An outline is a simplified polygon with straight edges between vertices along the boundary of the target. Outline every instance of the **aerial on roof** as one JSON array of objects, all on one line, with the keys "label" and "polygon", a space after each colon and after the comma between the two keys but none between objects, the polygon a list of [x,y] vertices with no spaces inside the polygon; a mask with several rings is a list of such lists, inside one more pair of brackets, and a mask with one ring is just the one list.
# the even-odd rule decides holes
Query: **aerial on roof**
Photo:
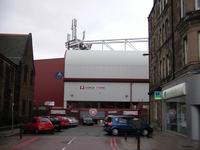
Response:
[{"label": "aerial on roof", "polygon": [[20,61],[23,56],[26,49],[28,45],[27,44],[29,39],[33,38],[32,37],[31,33],[27,34],[0,34],[0,53],[4,55],[4,56],[8,58],[16,64],[19,64]]}]

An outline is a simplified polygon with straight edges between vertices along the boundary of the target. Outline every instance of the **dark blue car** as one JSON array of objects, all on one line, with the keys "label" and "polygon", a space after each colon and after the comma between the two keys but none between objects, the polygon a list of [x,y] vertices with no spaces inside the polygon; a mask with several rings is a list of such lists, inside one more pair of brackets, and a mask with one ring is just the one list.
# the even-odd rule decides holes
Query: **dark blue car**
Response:
[{"label": "dark blue car", "polygon": [[117,116],[111,115],[113,116],[107,116],[104,121],[104,131],[105,131],[110,134],[115,135],[115,136],[121,134],[135,134],[139,131],[143,136],[148,136],[152,134],[153,130],[153,128],[148,124],[143,122],[139,119],[132,116]]}]

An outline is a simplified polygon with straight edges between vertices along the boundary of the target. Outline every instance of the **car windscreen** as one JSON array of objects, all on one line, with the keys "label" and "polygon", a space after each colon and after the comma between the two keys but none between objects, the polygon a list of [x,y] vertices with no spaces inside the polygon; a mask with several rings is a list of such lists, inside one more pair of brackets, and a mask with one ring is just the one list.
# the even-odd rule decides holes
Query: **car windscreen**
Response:
[{"label": "car windscreen", "polygon": [[111,117],[107,117],[103,120],[106,122],[112,122],[112,118]]},{"label": "car windscreen", "polygon": [[49,122],[49,119],[47,118],[42,118],[41,117],[40,122]]}]

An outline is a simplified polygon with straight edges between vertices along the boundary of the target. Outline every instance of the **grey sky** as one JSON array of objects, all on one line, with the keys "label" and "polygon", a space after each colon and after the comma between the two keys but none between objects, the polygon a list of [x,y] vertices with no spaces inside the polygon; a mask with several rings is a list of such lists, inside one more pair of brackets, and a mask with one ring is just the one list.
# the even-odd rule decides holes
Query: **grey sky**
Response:
[{"label": "grey sky", "polygon": [[0,0],[0,33],[15,33],[19,34],[28,33],[32,33],[33,39],[34,57],[35,59],[52,58],[62,57],[64,56],[67,33],[71,33],[71,22],[74,17],[78,20],[78,37],[82,39],[82,31],[85,30],[86,34],[85,40],[104,39],[130,38],[141,37],[148,37],[148,22],[147,18],[153,5],[153,0]]}]

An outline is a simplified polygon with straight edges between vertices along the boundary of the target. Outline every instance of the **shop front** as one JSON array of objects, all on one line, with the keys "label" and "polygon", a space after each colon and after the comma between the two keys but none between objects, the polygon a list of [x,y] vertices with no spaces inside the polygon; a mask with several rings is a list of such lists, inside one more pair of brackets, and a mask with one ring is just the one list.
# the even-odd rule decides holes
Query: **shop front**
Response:
[{"label": "shop front", "polygon": [[187,119],[187,115],[186,96],[186,85],[185,83],[181,83],[166,89],[167,90],[163,90],[163,98],[164,110],[163,115],[165,115],[164,120],[164,124],[165,130],[175,132],[183,135],[187,135]]},{"label": "shop front", "polygon": [[200,140],[200,91],[199,93],[200,85],[200,75],[198,74],[191,74],[181,79],[174,81],[168,85],[162,88],[162,97],[163,95],[162,104],[163,108],[162,113],[162,120],[163,130],[183,135],[192,139],[193,140]]},{"label": "shop front", "polygon": [[186,105],[183,101],[183,103],[175,102],[170,102],[166,103],[167,108],[166,113],[166,129],[172,131],[185,135],[187,135],[187,130],[186,113]]}]

